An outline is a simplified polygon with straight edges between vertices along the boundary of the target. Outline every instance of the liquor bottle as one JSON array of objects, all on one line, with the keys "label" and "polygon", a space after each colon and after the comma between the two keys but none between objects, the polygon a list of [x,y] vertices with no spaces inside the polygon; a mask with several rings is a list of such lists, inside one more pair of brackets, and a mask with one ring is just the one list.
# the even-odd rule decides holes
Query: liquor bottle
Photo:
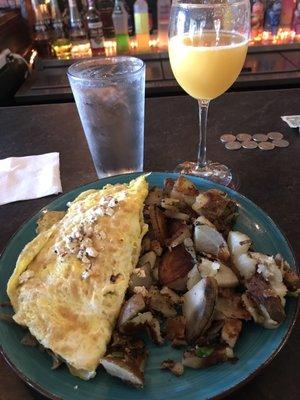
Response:
[{"label": "liquor bottle", "polygon": [[265,25],[264,29],[269,32],[270,32],[274,35],[276,35],[278,30],[279,25],[282,6],[281,0],[273,0],[269,5],[266,11],[265,18]]},{"label": "liquor bottle", "polygon": [[51,44],[53,50],[54,50],[55,54],[58,59],[69,59],[71,56],[71,46],[72,48],[71,42],[66,36],[64,29],[64,24],[62,15],[60,10],[58,4],[57,0],[50,0],[50,7],[52,23],[53,32],[52,36],[53,36]]},{"label": "liquor bottle", "polygon": [[296,7],[294,12],[292,24],[292,28],[298,36],[300,33],[300,3],[299,1]]},{"label": "liquor bottle", "polygon": [[113,38],[114,36],[114,29],[112,17],[114,7],[114,3],[113,0],[97,0],[96,5],[97,10],[100,12],[101,19],[103,24],[103,29],[104,37],[107,38]]},{"label": "liquor bottle", "polygon": [[43,18],[45,24],[49,27],[51,27],[51,18],[48,6],[49,5],[45,2],[39,2],[39,7],[41,11]]},{"label": "liquor bottle", "polygon": [[129,7],[126,0],[123,0],[123,4],[126,11],[128,15],[128,32],[129,36],[130,36],[134,35],[133,18],[133,13],[132,15],[133,9],[133,5],[130,9]]},{"label": "liquor bottle", "polygon": [[136,0],[134,4],[134,15],[135,31],[138,48],[139,51],[142,52],[149,51],[149,42],[150,38],[149,31],[149,21],[148,6],[146,0]]},{"label": "liquor bottle", "polygon": [[63,38],[65,38],[63,19],[61,12],[59,8],[57,0],[50,0],[50,7],[52,24],[54,37],[58,39]]},{"label": "liquor bottle", "polygon": [[92,54],[94,56],[105,55],[104,37],[103,32],[103,25],[101,19],[100,13],[95,7],[95,0],[88,0],[88,10],[86,16],[88,32]]},{"label": "liquor bottle", "polygon": [[114,9],[112,16],[113,21],[116,40],[117,48],[117,53],[121,54],[122,53],[129,53],[129,46],[128,23],[128,14],[123,4],[122,0],[115,0],[115,4]]},{"label": "liquor bottle", "polygon": [[31,0],[32,6],[34,13],[35,18],[33,38],[33,44],[37,51],[39,56],[46,57],[51,55],[51,47],[50,43],[51,37],[51,33],[48,26],[46,25],[43,14],[40,7],[38,0]]},{"label": "liquor bottle", "polygon": [[69,24],[69,32],[71,40],[75,45],[76,42],[80,42],[87,39],[87,35],[84,26],[80,12],[79,12],[76,0],[68,0],[69,6],[70,17]]},{"label": "liquor bottle", "polygon": [[260,0],[254,0],[251,11],[251,37],[255,37],[263,31],[264,16],[264,11],[265,11],[263,2]]},{"label": "liquor bottle", "polygon": [[[157,1],[155,0],[153,1],[149,0],[144,0],[147,2],[148,10],[148,18],[149,30],[149,34],[153,33],[154,28],[154,21],[155,23],[153,16],[153,6],[154,6],[153,2],[155,1],[155,9],[157,6]],[[156,10],[155,10],[156,13],[158,11]]]},{"label": "liquor bottle", "polygon": [[157,0],[157,15],[158,29],[158,33],[159,47],[166,47],[168,43],[168,33],[170,14],[170,9],[171,7],[170,0]]},{"label": "liquor bottle", "polygon": [[282,0],[282,9],[280,22],[280,26],[283,28],[291,28],[292,21],[295,8],[296,4],[296,0]]}]

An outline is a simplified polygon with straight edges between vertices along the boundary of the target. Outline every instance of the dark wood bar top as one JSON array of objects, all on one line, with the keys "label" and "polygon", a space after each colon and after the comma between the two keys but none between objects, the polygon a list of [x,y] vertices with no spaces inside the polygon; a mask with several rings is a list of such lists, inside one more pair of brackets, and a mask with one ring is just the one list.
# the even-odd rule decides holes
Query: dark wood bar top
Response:
[{"label": "dark wood bar top", "polygon": [[[287,237],[299,261],[300,249],[300,230],[298,224],[300,216],[300,136],[298,131],[290,128],[280,119],[282,115],[299,114],[300,89],[289,89],[285,90],[227,93],[211,103],[209,115],[208,132],[208,158],[225,163],[238,173],[240,181],[240,192],[248,197],[272,217]],[[78,186],[97,179],[74,103],[65,104],[25,106],[0,108],[0,159],[12,156],[24,156],[55,151],[60,152],[62,186],[65,193]],[[195,159],[197,151],[198,117],[196,101],[185,96],[146,99],[145,138],[145,171],[171,171],[179,161]],[[300,329],[299,318],[286,345],[273,361],[257,376],[245,386],[226,398],[234,400],[298,400],[300,391],[299,369],[300,347]],[[249,150],[227,151],[219,140],[221,133],[265,133],[279,130],[290,143],[290,147],[277,149],[271,151]],[[56,197],[50,196],[45,198],[9,204],[0,207],[0,252],[4,249],[10,237],[23,222]],[[25,385],[0,358],[0,400],[30,400],[43,398]]]}]

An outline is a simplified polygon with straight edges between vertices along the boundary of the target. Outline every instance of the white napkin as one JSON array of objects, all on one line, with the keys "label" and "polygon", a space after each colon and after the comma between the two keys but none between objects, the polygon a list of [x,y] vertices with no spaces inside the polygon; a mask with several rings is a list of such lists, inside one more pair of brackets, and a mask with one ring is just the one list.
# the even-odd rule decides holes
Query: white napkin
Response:
[{"label": "white napkin", "polygon": [[56,194],[62,192],[59,164],[59,153],[54,152],[41,155],[21,157],[12,157],[0,160],[0,205],[21,200],[24,200],[38,198],[52,194]]}]

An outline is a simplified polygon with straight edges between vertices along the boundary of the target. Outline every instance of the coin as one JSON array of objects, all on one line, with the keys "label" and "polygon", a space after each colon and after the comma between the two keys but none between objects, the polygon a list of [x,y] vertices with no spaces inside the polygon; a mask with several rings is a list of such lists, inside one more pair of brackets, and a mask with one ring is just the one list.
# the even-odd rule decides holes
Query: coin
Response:
[{"label": "coin", "polygon": [[276,147],[275,146],[272,142],[268,142],[262,141],[264,142],[260,142],[258,145],[258,147],[262,150],[272,150]]},{"label": "coin", "polygon": [[288,147],[290,143],[286,140],[282,139],[278,140],[273,140],[272,144],[273,143],[276,147],[282,147],[280,148]]},{"label": "coin", "polygon": [[245,133],[241,133],[236,136],[237,140],[241,142],[248,141],[253,137],[249,134]]},{"label": "coin", "polygon": [[264,134],[256,134],[254,135],[253,136],[253,140],[257,141],[258,142],[266,142],[268,140],[268,136]]},{"label": "coin", "polygon": [[220,138],[220,140],[224,143],[233,142],[237,139],[236,138],[234,135],[230,134],[223,134]]},{"label": "coin", "polygon": [[241,143],[243,148],[248,149],[254,149],[258,147],[257,143],[255,141],[251,140],[248,140],[244,141]]},{"label": "coin", "polygon": [[226,149],[231,150],[237,150],[241,148],[241,143],[236,141],[232,142],[227,142],[225,145]]},{"label": "coin", "polygon": [[283,134],[279,132],[269,132],[267,135],[269,139],[275,140],[279,140],[283,138]]}]

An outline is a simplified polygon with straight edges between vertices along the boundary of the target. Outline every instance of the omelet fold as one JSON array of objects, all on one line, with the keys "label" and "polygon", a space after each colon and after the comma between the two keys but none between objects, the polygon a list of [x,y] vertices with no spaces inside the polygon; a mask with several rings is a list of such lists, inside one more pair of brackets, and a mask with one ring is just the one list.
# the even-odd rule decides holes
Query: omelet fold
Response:
[{"label": "omelet fold", "polygon": [[18,259],[13,273],[8,283],[7,292],[15,312],[14,319],[18,324],[28,327],[31,333],[46,348],[50,349],[67,363],[72,373],[86,379],[93,377],[108,344],[126,292],[131,274],[137,263],[140,251],[142,238],[148,229],[143,220],[143,205],[148,192],[148,185],[143,175],[127,184],[108,185],[101,190],[90,190],[81,194],[71,203],[65,216],[41,233],[25,246]]}]

